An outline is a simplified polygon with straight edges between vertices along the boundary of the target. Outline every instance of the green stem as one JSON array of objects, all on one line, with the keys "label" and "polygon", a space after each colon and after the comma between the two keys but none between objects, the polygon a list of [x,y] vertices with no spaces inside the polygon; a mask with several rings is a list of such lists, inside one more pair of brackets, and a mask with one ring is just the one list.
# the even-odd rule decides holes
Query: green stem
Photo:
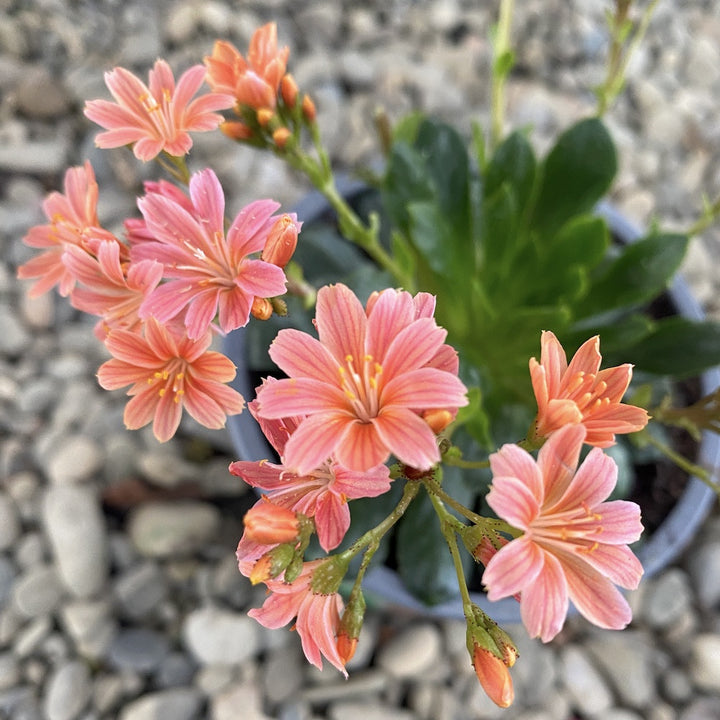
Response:
[{"label": "green stem", "polygon": [[496,29],[492,75],[491,104],[491,139],[492,147],[496,147],[501,142],[503,134],[505,105],[505,84],[509,71],[509,63],[506,59],[511,52],[510,39],[514,0],[501,0],[498,23]]},{"label": "green stem", "polygon": [[443,456],[443,463],[447,465],[453,466],[465,469],[482,469],[490,467],[490,463],[489,460],[477,461],[471,461],[449,455]]},{"label": "green stem", "polygon": [[685,233],[688,237],[692,237],[703,232],[715,222],[720,214],[720,194],[712,204],[706,206],[701,217],[696,222],[691,225]]},{"label": "green stem", "polygon": [[647,431],[643,435],[643,439],[656,448],[675,464],[686,472],[691,476],[696,476],[705,484],[720,496],[720,484],[712,480],[710,471],[690,461],[682,455],[663,443]]}]

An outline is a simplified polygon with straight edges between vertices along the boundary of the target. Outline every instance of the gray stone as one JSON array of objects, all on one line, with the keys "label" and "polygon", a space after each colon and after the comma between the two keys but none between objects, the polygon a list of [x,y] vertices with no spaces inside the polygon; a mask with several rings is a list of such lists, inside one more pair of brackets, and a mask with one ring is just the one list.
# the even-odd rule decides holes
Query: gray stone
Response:
[{"label": "gray stone", "polygon": [[155,682],[159,688],[166,688],[184,686],[188,686],[192,681],[197,669],[197,665],[186,655],[180,652],[172,652],[163,659],[155,675]]},{"label": "gray stone", "polygon": [[11,595],[13,587],[13,582],[16,576],[16,570],[11,561],[3,555],[0,555],[0,609],[2,609]]},{"label": "gray stone", "polygon": [[71,637],[79,654],[91,660],[104,658],[117,631],[116,622],[112,616],[112,607],[109,601],[105,600],[90,601],[86,600],[79,600],[68,604],[63,607],[60,615],[66,633]]},{"label": "gray stone", "polygon": [[198,720],[201,703],[201,697],[195,689],[175,688],[168,690],[146,694],[126,705],[120,713],[119,720],[158,720],[162,719],[183,720]]},{"label": "gray stone", "polygon": [[16,686],[20,681],[21,676],[19,664],[17,658],[10,652],[0,653],[0,691]]},{"label": "gray stone", "polygon": [[378,666],[395,677],[402,678],[419,677],[436,663],[442,655],[442,638],[440,632],[436,626],[429,623],[412,625],[401,631],[380,648],[377,659]]},{"label": "gray stone", "polygon": [[104,454],[99,444],[87,436],[77,435],[65,438],[48,460],[47,467],[47,474],[52,483],[59,484],[70,484],[83,482],[93,477],[103,465]]},{"label": "gray stone", "polygon": [[211,720],[237,720],[238,708],[242,708],[243,720],[270,720],[270,718],[262,712],[262,698],[259,687],[252,683],[242,683],[227,688],[213,698],[211,708]]},{"label": "gray stone", "polygon": [[720,602],[720,539],[705,543],[689,554],[688,563],[688,569],[693,582],[698,601],[702,607],[709,609],[717,606]]},{"label": "gray stone", "polygon": [[21,529],[20,519],[14,501],[4,492],[0,491],[0,551],[6,550],[12,546],[20,535]]},{"label": "gray stone", "polygon": [[263,664],[262,673],[263,694],[273,703],[279,704],[288,701],[300,691],[303,681],[302,664],[304,659],[296,645],[288,648],[282,648],[269,652]]},{"label": "gray stone", "polygon": [[[8,172],[19,172],[40,175],[58,174],[66,167],[70,144],[64,137],[60,136],[56,139],[48,140],[29,141],[13,146],[0,146],[0,170]],[[17,347],[25,348],[29,338],[25,332],[18,338],[16,328],[16,336],[10,335],[9,339],[3,338],[2,347],[7,350],[8,340]],[[1,317],[0,328],[12,330],[14,326],[8,325],[6,319]]]},{"label": "gray stone", "polygon": [[168,655],[170,648],[169,642],[166,637],[148,628],[131,628],[120,631],[114,638],[109,649],[108,656],[111,663],[118,670],[131,670],[141,673],[149,673],[155,671],[161,664],[164,658]]},{"label": "gray stone", "polygon": [[54,671],[46,685],[43,702],[43,709],[47,720],[76,720],[89,701],[91,693],[91,683],[89,670],[85,664],[78,661],[64,663]]},{"label": "gray stone", "polygon": [[47,489],[43,502],[43,518],[60,576],[67,589],[77,598],[87,598],[100,591],[106,582],[108,573],[108,557],[107,536],[104,519],[95,488],[87,486],[69,485],[56,485]]},{"label": "gray stone", "polygon": [[720,693],[720,634],[710,633],[702,633],[693,638],[691,645],[691,654],[690,671],[693,682],[699,689],[709,692]]},{"label": "gray stone", "polygon": [[[13,356],[19,355],[27,351],[31,342],[31,336],[24,327],[17,315],[6,306],[0,304],[0,352]],[[4,148],[0,147],[0,170],[2,167],[2,159]]]},{"label": "gray stone", "polygon": [[16,91],[16,99],[19,109],[26,115],[39,118],[49,118],[61,115],[68,109],[68,94],[57,79],[52,78],[47,68],[43,66],[28,67],[22,77]]},{"label": "gray stone", "polygon": [[651,581],[644,595],[643,618],[652,626],[660,629],[666,628],[681,618],[691,605],[692,599],[686,574],[678,568],[672,568],[656,579]]},{"label": "gray stone", "polygon": [[712,697],[703,697],[695,700],[685,707],[679,715],[677,720],[720,720],[720,707],[717,698]]},{"label": "gray stone", "polygon": [[59,580],[57,571],[54,567],[41,565],[31,569],[24,573],[16,582],[13,593],[13,599],[15,606],[22,615],[29,618],[51,614],[59,605],[63,595],[63,589]]},{"label": "gray stone", "polygon": [[167,598],[168,588],[167,579],[155,562],[148,561],[132,567],[122,574],[115,583],[115,593],[124,614],[133,619],[142,617],[153,612]]},{"label": "gray stone", "polygon": [[199,662],[203,664],[241,664],[260,650],[260,632],[259,625],[245,614],[238,614],[209,606],[191,612],[185,620],[182,633],[185,644]]},{"label": "gray stone", "polygon": [[133,511],[128,523],[128,532],[135,546],[140,553],[148,557],[171,557],[191,554],[202,548],[216,533],[219,527],[220,515],[217,509],[212,505],[197,501],[182,501],[178,502],[154,502],[145,504]]},{"label": "gray stone", "polygon": [[608,710],[613,705],[613,695],[603,677],[578,646],[569,645],[562,649],[560,656],[560,676],[574,704],[580,712],[598,716]]},{"label": "gray stone", "polygon": [[417,720],[417,715],[408,710],[389,705],[385,705],[374,702],[362,702],[344,701],[333,703],[328,710],[328,718],[331,720]]},{"label": "gray stone", "polygon": [[18,657],[24,658],[32,654],[49,635],[51,633],[53,624],[52,619],[47,615],[43,615],[33,619],[14,635],[13,650]]}]

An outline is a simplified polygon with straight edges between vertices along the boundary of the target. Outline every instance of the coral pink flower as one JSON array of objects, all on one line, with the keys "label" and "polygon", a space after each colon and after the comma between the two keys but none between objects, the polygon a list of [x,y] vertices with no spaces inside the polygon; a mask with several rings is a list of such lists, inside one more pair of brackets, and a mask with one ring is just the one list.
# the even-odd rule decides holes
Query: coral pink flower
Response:
[{"label": "coral pink flower", "polygon": [[607,447],[615,443],[615,435],[639,431],[647,424],[649,417],[644,409],[620,402],[631,380],[633,368],[630,364],[599,370],[601,359],[598,336],[591,338],[580,347],[568,367],[565,352],[553,332],[544,331],[541,337],[541,360],[539,364],[534,357],[529,362],[532,384],[538,406],[535,435],[539,437],[547,437],[568,423],[582,423],[587,430],[585,442],[596,447]]},{"label": "coral pink flower", "polygon": [[337,648],[337,634],[343,607],[342,599],[338,593],[325,594],[312,590],[313,576],[316,569],[326,561],[318,560],[304,563],[302,571],[297,579],[289,584],[280,579],[266,581],[270,594],[261,608],[251,610],[247,613],[265,627],[275,629],[282,627],[289,623],[293,618],[297,618],[294,626],[300,637],[304,654],[309,662],[322,670],[322,655],[347,677],[347,673]]},{"label": "coral pink flower", "polygon": [[57,192],[50,193],[43,203],[43,211],[50,223],[32,227],[23,239],[24,243],[30,247],[46,249],[41,254],[22,265],[18,270],[18,277],[22,279],[39,278],[29,291],[31,298],[40,295],[57,285],[61,295],[66,296],[72,291],[76,281],[75,276],[62,260],[68,246],[77,246],[88,252],[88,241],[93,238],[116,240],[112,234],[100,227],[97,214],[98,187],[92,166],[87,160],[84,165],[66,170],[64,181],[64,194]]},{"label": "coral pink flower", "polygon": [[246,105],[255,109],[267,108],[274,109],[281,80],[285,72],[289,51],[287,47],[278,50],[277,41],[277,28],[275,23],[268,23],[254,32],[250,42],[247,61],[231,43],[223,41],[216,41],[211,55],[204,58],[207,69],[207,81],[215,92],[233,95],[240,105]]},{"label": "coral pink flower", "polygon": [[125,409],[124,420],[128,429],[137,429],[153,421],[153,434],[162,443],[173,436],[179,425],[183,407],[202,425],[215,429],[223,428],[227,414],[236,414],[242,411],[244,403],[242,396],[227,385],[235,376],[235,367],[229,359],[220,353],[207,350],[212,339],[209,332],[201,339],[194,341],[162,325],[152,317],[145,322],[143,335],[124,330],[114,330],[108,334],[105,343],[113,357],[99,368],[98,379],[103,389],[114,390],[131,384],[127,394],[132,396]]},{"label": "coral pink flower", "polygon": [[[267,491],[267,497],[274,504],[303,514],[314,519],[320,545],[327,553],[338,546],[344,537],[350,525],[349,499],[378,496],[390,490],[389,468],[381,464],[362,472],[350,470],[329,457],[316,468],[302,475],[298,475],[284,466],[264,461],[257,462],[239,461],[231,463],[229,472],[240,477],[249,484]],[[301,416],[267,420],[257,416],[257,400],[247,406],[259,422],[270,442],[281,458],[288,439],[305,418]],[[265,386],[279,382],[271,378],[265,381]]]},{"label": "coral pink flower", "polygon": [[131,264],[121,262],[121,253],[123,248],[118,242],[105,240],[93,243],[95,255],[90,254],[74,246],[68,247],[63,260],[80,284],[71,294],[71,304],[78,309],[102,318],[96,326],[95,335],[103,341],[110,329],[123,329],[139,333],[141,322],[138,312],[143,299],[162,281],[163,265],[153,260],[146,260]]},{"label": "coral pink flower", "polygon": [[155,316],[161,322],[169,321],[187,308],[185,322],[189,338],[201,338],[216,316],[222,331],[227,332],[247,324],[254,297],[274,297],[285,293],[285,275],[281,268],[250,256],[263,250],[269,234],[278,218],[272,215],[279,205],[271,200],[256,201],[247,206],[235,217],[226,234],[224,228],[225,201],[222,188],[215,174],[207,169],[193,175],[189,183],[190,198],[194,212],[189,212],[186,205],[166,193],[151,193],[138,200],[138,204],[154,241],[136,242],[131,249],[132,260],[155,259],[165,264],[165,277],[169,279],[149,294],[141,308],[141,317]]},{"label": "coral pink flower", "polygon": [[214,111],[233,107],[234,97],[218,93],[207,93],[192,100],[204,81],[205,69],[202,65],[193,66],[182,74],[176,86],[172,71],[165,61],[158,59],[149,74],[149,87],[128,70],[118,67],[105,74],[105,81],[115,101],[99,100],[87,101],[84,113],[91,120],[107,130],[96,137],[96,145],[101,148],[112,148],[132,144],[135,156],[142,161],[151,160],[162,151],[174,156],[185,156],[192,146],[191,131],[209,131],[217,128],[224,117]]},{"label": "coral pink flower", "polygon": [[319,467],[331,456],[348,469],[363,472],[385,462],[392,452],[401,462],[422,470],[430,469],[440,458],[435,434],[421,416],[424,411],[436,408],[457,408],[467,403],[465,387],[454,373],[436,366],[448,364],[448,353],[443,344],[447,333],[430,317],[419,317],[416,304],[409,293],[389,289],[375,298],[367,314],[358,299],[346,286],[339,284],[321,288],[317,299],[316,324],[319,340],[295,329],[282,329],[270,347],[270,357],[290,377],[260,388],[258,395],[259,414],[266,419],[283,418],[292,415],[306,415],[287,442],[284,452],[284,465],[301,476]]},{"label": "coral pink flower", "polygon": [[632,611],[615,585],[631,589],[637,587],[643,571],[640,563],[627,545],[639,539],[642,529],[639,507],[634,503],[620,500],[604,502],[617,483],[617,465],[598,448],[593,448],[576,473],[579,456],[587,432],[582,424],[572,424],[555,432],[540,450],[537,461],[516,445],[505,445],[489,458],[494,478],[486,501],[499,516],[525,533],[500,549],[489,561],[482,578],[491,601],[520,593],[522,620],[531,636],[550,641],[562,628],[570,600],[589,621],[603,628],[621,629],[629,623]]}]

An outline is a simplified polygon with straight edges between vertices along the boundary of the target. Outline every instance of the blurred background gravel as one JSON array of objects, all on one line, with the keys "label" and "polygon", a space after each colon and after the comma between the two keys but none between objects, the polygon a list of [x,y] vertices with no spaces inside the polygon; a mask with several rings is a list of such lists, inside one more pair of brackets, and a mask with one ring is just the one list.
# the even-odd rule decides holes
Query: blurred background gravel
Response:
[{"label": "blurred background gravel", "polygon": [[[632,596],[636,619],[626,633],[601,632],[576,619],[549,647],[529,640],[515,627],[522,658],[514,671],[518,699],[511,710],[500,711],[482,695],[464,649],[464,623],[370,613],[347,683],[332,668],[322,673],[304,663],[295,632],[264,630],[244,614],[263,599],[236,571],[233,549],[241,533],[240,509],[248,498],[225,469],[234,455],[225,432],[206,433],[187,422],[178,438],[160,447],[148,432],[122,429],[123,394],[102,392],[94,376],[105,355],[92,335],[92,323],[51,294],[29,301],[14,272],[32,253],[19,242],[29,226],[43,222],[40,204],[47,191],[60,188],[65,167],[91,159],[101,187],[99,215],[105,227],[119,232],[143,178],[155,171],[121,150],[98,152],[92,143],[97,130],[81,116],[84,100],[107,95],[101,74],[119,63],[144,77],[157,56],[167,58],[177,74],[210,52],[214,38],[228,38],[244,51],[254,28],[273,19],[291,52],[289,66],[301,88],[316,99],[322,131],[335,167],[346,168],[378,157],[371,116],[381,106],[393,119],[416,107],[453,121],[463,131],[488,117],[489,35],[495,3],[457,0],[355,2],[175,0],[0,0],[0,547],[0,720],[196,720],[312,720],[464,720],[507,717],[522,720],[708,720],[720,718],[720,517],[712,516],[691,550]],[[700,212],[703,192],[714,198],[720,190],[720,12],[717,1],[661,0],[646,41],[629,68],[627,91],[607,118],[623,158],[612,198],[628,216],[643,225],[657,217],[673,227],[687,228]],[[603,0],[526,0],[519,2],[513,31],[518,60],[509,85],[509,123],[532,126],[540,149],[567,123],[593,110],[592,88],[602,77],[607,39]],[[211,164],[222,178],[232,212],[254,198],[271,197],[290,207],[308,188],[274,159],[209,135],[197,135],[191,166]],[[719,230],[714,227],[693,244],[684,271],[709,313],[720,318],[718,286]]]}]

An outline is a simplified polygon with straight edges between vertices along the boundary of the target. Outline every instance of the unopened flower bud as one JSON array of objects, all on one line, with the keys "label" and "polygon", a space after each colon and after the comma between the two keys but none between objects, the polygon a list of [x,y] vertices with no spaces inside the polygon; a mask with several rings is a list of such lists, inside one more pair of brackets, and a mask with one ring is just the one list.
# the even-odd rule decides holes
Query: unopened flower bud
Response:
[{"label": "unopened flower bud", "polygon": [[279,543],[292,543],[297,542],[300,528],[300,523],[295,512],[267,501],[257,504],[246,512],[243,521],[245,528],[245,534],[248,539],[263,545],[269,545]]},{"label": "unopened flower bud", "polygon": [[308,123],[314,123],[316,118],[316,106],[308,94],[303,96],[302,105],[302,112],[304,116]]},{"label": "unopened flower bud", "polygon": [[291,139],[292,135],[291,131],[286,127],[283,126],[278,128],[273,132],[272,136],[274,144],[280,149],[284,149],[290,139]]},{"label": "unopened flower bud", "polygon": [[299,577],[303,569],[304,562],[302,555],[296,554],[286,568],[284,578],[285,582],[291,583]]},{"label": "unopened flower bud", "polygon": [[511,677],[508,668],[504,662],[493,653],[479,645],[475,645],[472,654],[472,663],[481,686],[491,700],[502,709],[510,706],[514,699],[514,691]]},{"label": "unopened flower bud", "polygon": [[272,304],[268,299],[255,296],[251,308],[251,312],[252,316],[259,320],[267,320],[272,316],[273,310]]},{"label": "unopened flower bud", "polygon": [[293,108],[297,102],[298,94],[298,87],[292,75],[287,72],[282,78],[280,88],[280,90],[283,101],[288,108]]},{"label": "unopened flower bud", "polygon": [[262,108],[258,110],[256,114],[258,122],[261,127],[266,127],[270,123],[274,116],[274,111],[268,108]]},{"label": "unopened flower bud", "polygon": [[274,548],[257,560],[252,569],[249,578],[253,585],[263,582],[276,577],[285,570],[287,575],[287,569],[292,563],[295,557],[295,551],[293,546],[289,544],[283,544]]},{"label": "unopened flower bud", "polygon": [[261,255],[262,260],[282,268],[287,265],[296,249],[300,225],[290,214],[284,214],[276,220],[270,231]]},{"label": "unopened flower bud", "polygon": [[226,121],[220,124],[220,129],[225,135],[231,139],[239,141],[252,139],[253,133],[252,129],[244,123],[239,121]]},{"label": "unopened flower bud", "polygon": [[431,410],[427,410],[422,413],[422,417],[436,435],[443,431],[453,420],[453,415],[450,411],[442,409],[435,409]]},{"label": "unopened flower bud", "polygon": [[311,589],[314,594],[329,595],[338,591],[338,589],[348,569],[348,561],[344,561],[338,556],[331,556],[316,567],[313,573],[311,583]]},{"label": "unopened flower bud", "polygon": [[337,633],[337,640],[336,645],[339,654],[345,665],[353,657],[357,646],[359,636],[363,623],[366,605],[362,592],[358,592],[357,595],[353,595],[345,608]]}]

